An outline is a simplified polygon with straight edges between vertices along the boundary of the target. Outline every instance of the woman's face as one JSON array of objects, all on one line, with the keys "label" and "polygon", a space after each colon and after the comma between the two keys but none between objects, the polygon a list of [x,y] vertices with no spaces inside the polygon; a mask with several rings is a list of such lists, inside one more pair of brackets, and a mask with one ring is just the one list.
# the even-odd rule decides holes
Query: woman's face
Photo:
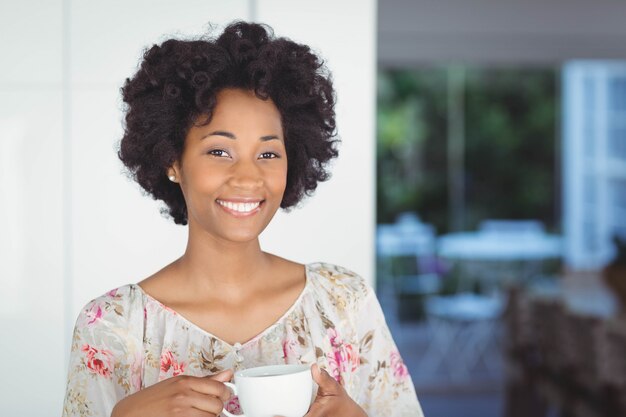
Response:
[{"label": "woman's face", "polygon": [[174,174],[181,187],[186,202],[190,228],[198,227],[220,240],[243,242],[257,238],[269,223],[280,206],[286,185],[287,175],[287,159],[280,114],[273,102],[257,98],[253,92],[237,89],[225,89],[217,94],[217,102],[210,123],[204,126],[193,126],[187,134],[181,160],[174,164],[168,175]]}]

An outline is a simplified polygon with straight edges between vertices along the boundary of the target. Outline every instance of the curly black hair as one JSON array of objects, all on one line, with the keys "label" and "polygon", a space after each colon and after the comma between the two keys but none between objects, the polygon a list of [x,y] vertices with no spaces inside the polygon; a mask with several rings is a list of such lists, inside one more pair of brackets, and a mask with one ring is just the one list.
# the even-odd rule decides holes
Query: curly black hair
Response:
[{"label": "curly black hair", "polygon": [[167,169],[181,157],[185,138],[190,128],[202,118],[202,125],[209,124],[218,91],[227,88],[238,88],[252,91],[261,99],[272,99],[281,115],[288,165],[286,188],[280,207],[286,210],[296,205],[307,195],[311,195],[319,182],[331,178],[326,166],[332,158],[338,157],[334,106],[335,96],[330,75],[323,62],[308,46],[283,38],[274,37],[273,30],[266,25],[236,21],[227,26],[219,37],[193,40],[170,39],[145,51],[139,69],[132,78],[127,78],[121,90],[125,107],[125,130],[119,146],[118,155],[132,177],[154,199],[164,201],[167,206],[162,212],[171,216],[176,224],[187,225],[188,217],[185,201],[179,185],[167,180]]}]

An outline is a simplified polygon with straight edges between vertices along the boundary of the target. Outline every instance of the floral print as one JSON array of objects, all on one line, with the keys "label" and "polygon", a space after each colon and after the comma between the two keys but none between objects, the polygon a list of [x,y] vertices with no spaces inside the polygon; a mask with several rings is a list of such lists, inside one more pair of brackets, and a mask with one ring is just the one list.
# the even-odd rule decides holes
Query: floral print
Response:
[{"label": "floral print", "polygon": [[233,395],[226,403],[224,407],[225,409],[231,413],[236,415],[241,414],[243,413],[240,407],[239,401],[237,396]]},{"label": "floral print", "polygon": [[106,378],[111,378],[112,364],[114,359],[113,355],[110,351],[103,349],[99,350],[87,344],[84,344],[81,349],[85,354],[84,361],[87,368],[92,372]]},{"label": "floral print", "polygon": [[347,372],[354,372],[357,368],[359,361],[358,353],[352,344],[344,343],[335,328],[331,328],[327,331],[331,346],[331,351],[327,353],[328,369],[329,374],[335,378],[339,382],[341,382],[341,375]]},{"label": "floral print", "polygon": [[399,382],[401,382],[409,376],[407,367],[403,362],[398,351],[394,349],[391,353],[390,361],[390,365],[393,371],[394,378]]},{"label": "floral print", "polygon": [[[193,323],[148,295],[137,284],[130,284],[110,291],[87,304],[79,315],[74,330],[63,413],[63,417],[109,417],[113,406],[122,398],[165,379],[181,375],[208,376],[230,368],[235,370],[258,366],[285,363],[317,363],[339,382],[353,399],[372,417],[423,417],[410,376],[390,333],[374,291],[358,274],[334,264],[317,262],[306,265],[306,286],[296,301],[278,321],[244,344],[231,345]],[[240,414],[238,399],[235,395],[225,405],[226,410]]]},{"label": "floral print", "polygon": [[85,314],[86,315],[87,325],[91,325],[102,317],[102,307],[96,304],[91,307]]},{"label": "floral print", "polygon": [[179,362],[174,355],[171,350],[166,350],[162,352],[161,359],[161,369],[162,373],[168,375],[172,376],[177,376],[184,373],[185,366],[184,362]]}]

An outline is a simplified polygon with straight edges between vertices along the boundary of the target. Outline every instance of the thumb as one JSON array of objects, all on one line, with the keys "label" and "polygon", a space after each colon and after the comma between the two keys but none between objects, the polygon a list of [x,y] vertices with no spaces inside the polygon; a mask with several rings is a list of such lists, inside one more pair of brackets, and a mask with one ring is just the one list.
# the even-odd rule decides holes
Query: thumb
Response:
[{"label": "thumb", "polygon": [[209,376],[210,379],[216,380],[220,382],[227,382],[231,380],[233,376],[233,371],[230,369],[226,369],[216,374],[212,375]]},{"label": "thumb", "polygon": [[336,395],[340,386],[336,380],[331,376],[330,376],[326,370],[320,369],[317,364],[313,364],[311,368],[312,376],[314,380],[319,386],[318,395]]}]

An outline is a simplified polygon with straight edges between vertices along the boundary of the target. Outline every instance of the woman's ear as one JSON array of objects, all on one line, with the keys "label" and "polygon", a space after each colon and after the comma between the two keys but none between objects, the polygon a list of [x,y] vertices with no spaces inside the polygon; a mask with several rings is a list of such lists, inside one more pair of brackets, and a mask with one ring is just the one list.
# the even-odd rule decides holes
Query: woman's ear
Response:
[{"label": "woman's ear", "polygon": [[167,175],[170,181],[177,183],[179,182],[180,177],[179,173],[180,171],[179,166],[177,160],[167,171]]}]

